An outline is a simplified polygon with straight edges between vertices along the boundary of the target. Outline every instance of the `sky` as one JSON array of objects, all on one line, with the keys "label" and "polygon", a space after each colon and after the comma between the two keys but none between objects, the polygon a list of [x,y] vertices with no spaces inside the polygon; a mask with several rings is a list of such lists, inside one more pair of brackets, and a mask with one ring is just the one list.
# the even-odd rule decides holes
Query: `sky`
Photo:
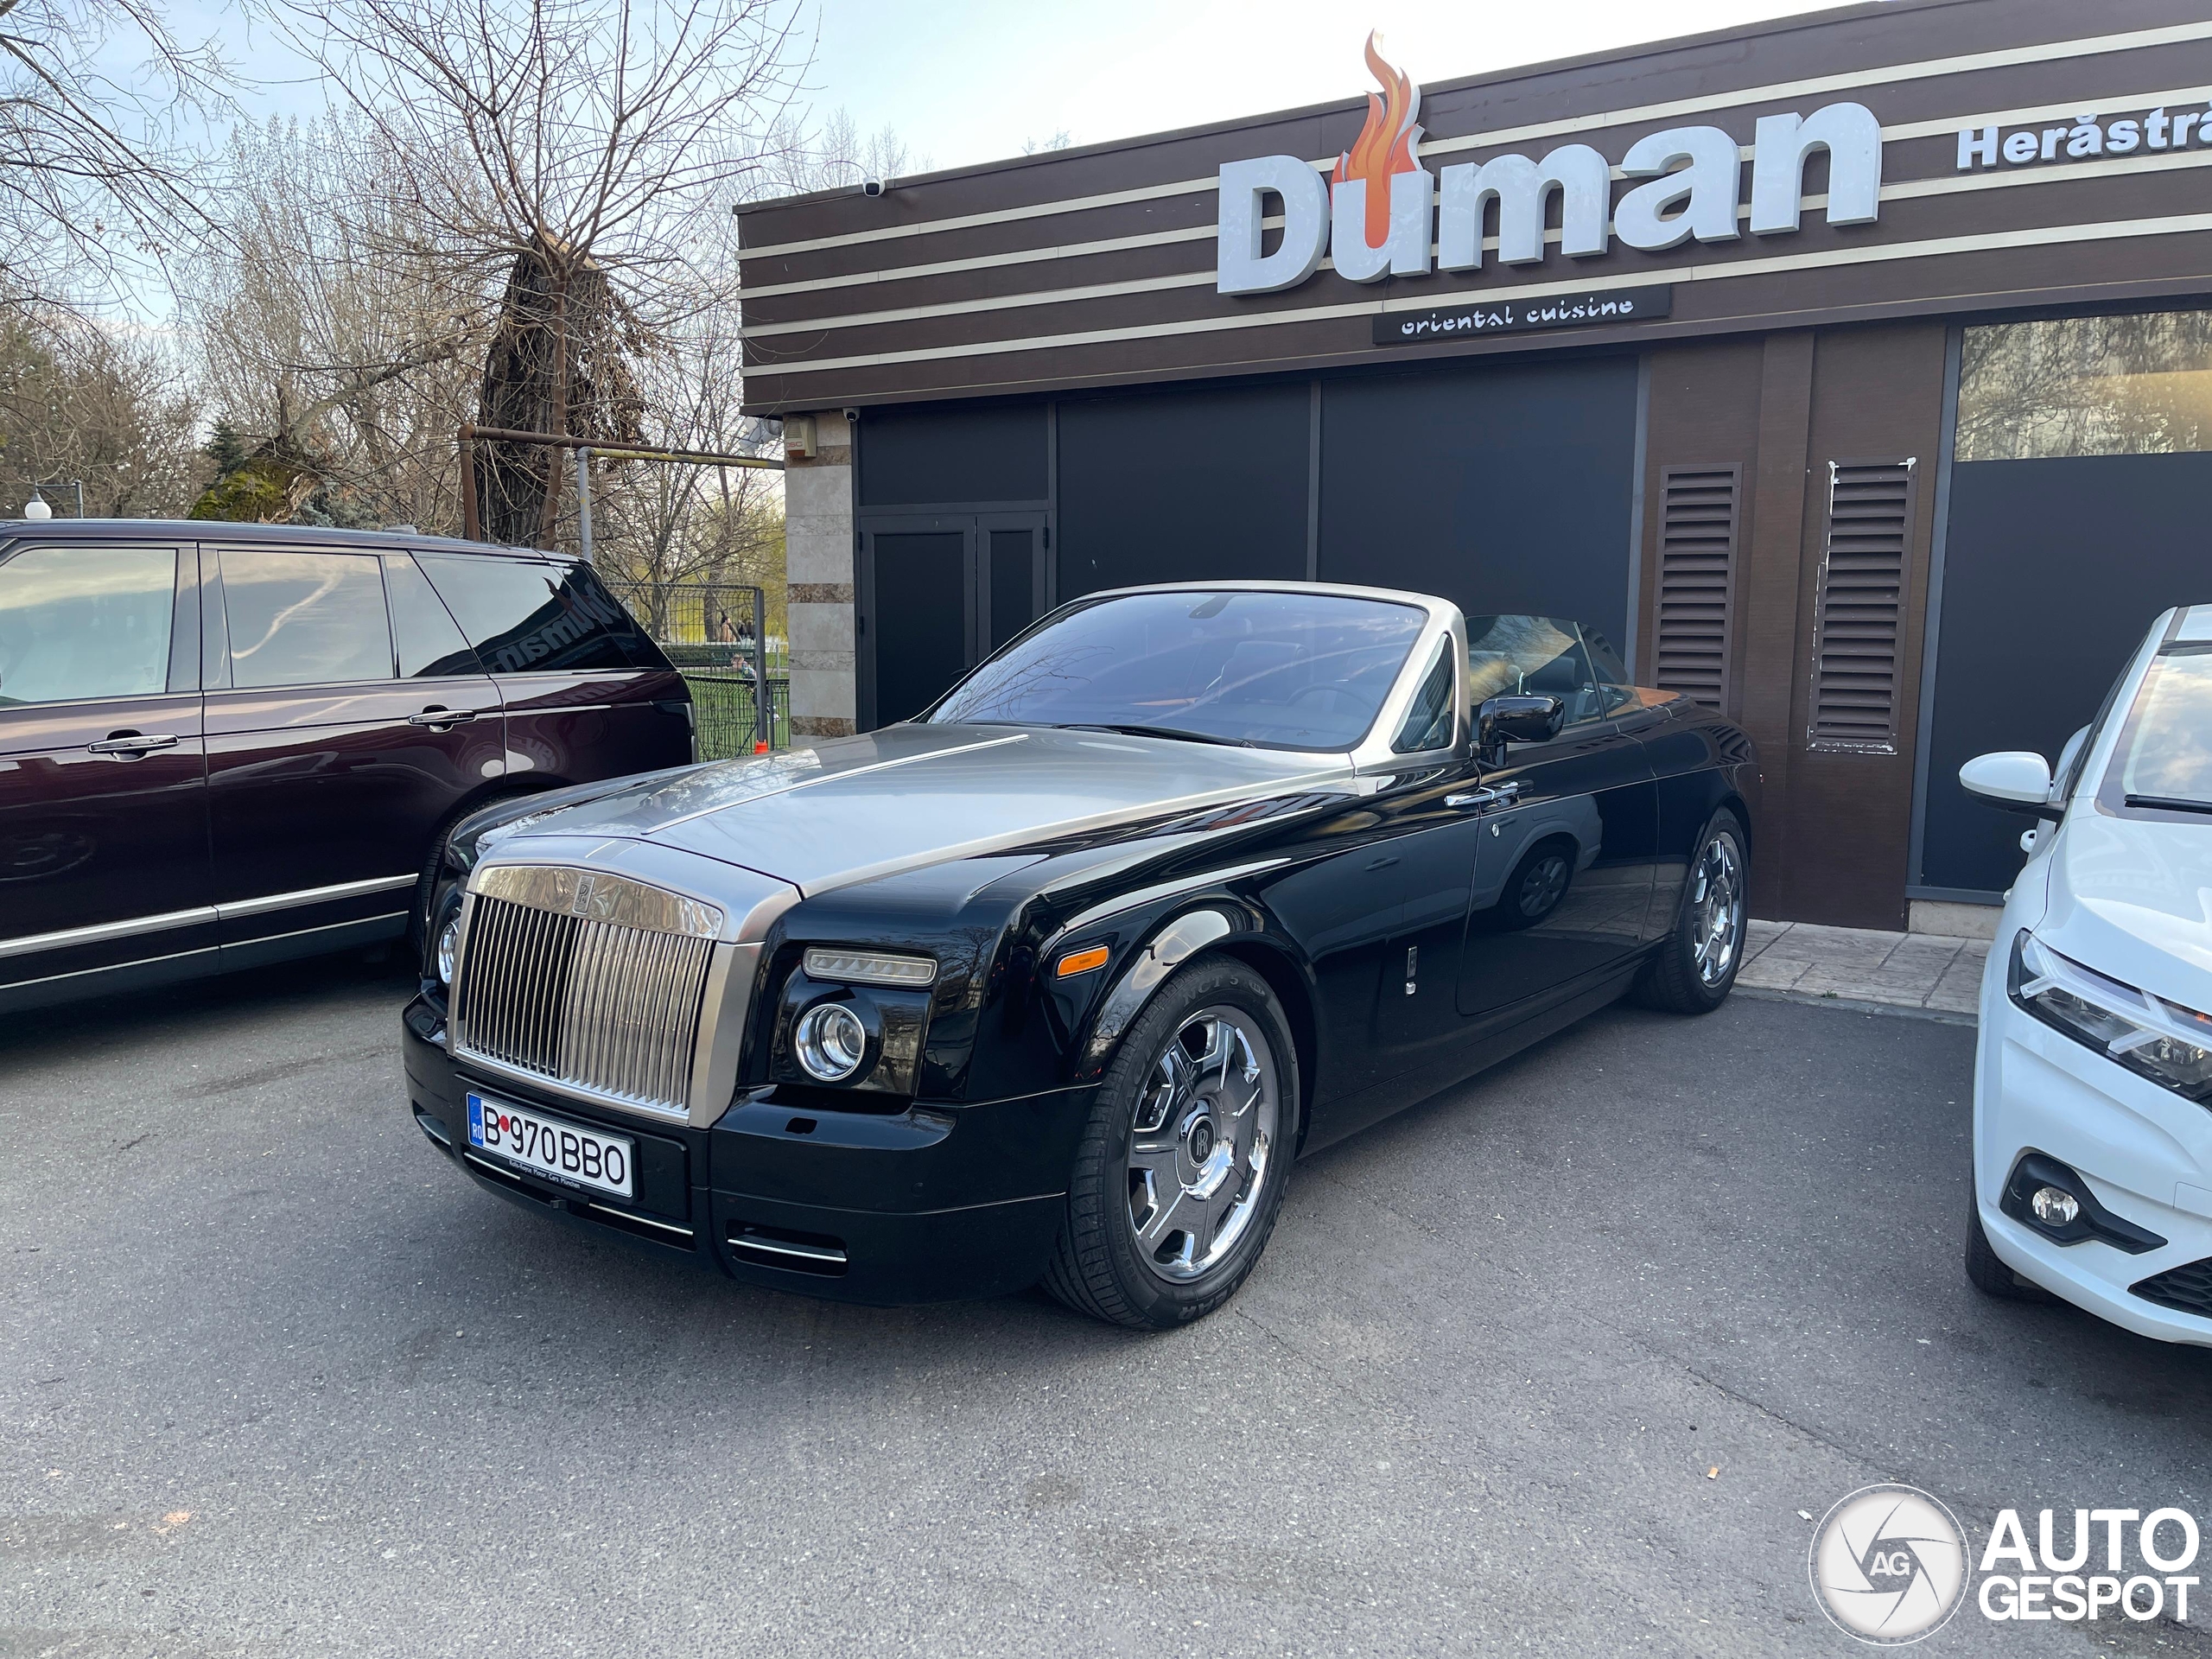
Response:
[{"label": "sky", "polygon": [[1381,29],[1388,57],[1422,84],[1827,8],[1789,0],[1683,0],[1665,8],[1638,0],[1484,5],[1474,0],[1370,0],[1351,7],[1329,0],[825,0],[810,15],[818,31],[806,96],[818,114],[843,106],[865,133],[892,125],[915,155],[943,168],[1004,158],[1065,130],[1078,146],[1358,95],[1370,86],[1360,52],[1369,29]]},{"label": "sky", "polygon": [[[801,98],[818,120],[842,106],[865,133],[893,126],[915,156],[944,168],[1005,158],[1065,130],[1078,146],[1353,96],[1369,88],[1360,51],[1369,29],[1381,29],[1389,56],[1420,82],[1432,82],[1822,8],[1800,0],[1684,0],[1664,9],[1643,0],[1599,0],[1496,6],[1465,0],[1370,0],[1353,7],[1328,0],[802,0],[797,30],[800,49],[813,48]],[[249,117],[315,114],[325,101],[309,71],[263,28],[249,32],[224,0],[172,0],[180,35],[219,37],[226,56],[251,79],[241,101]]]}]

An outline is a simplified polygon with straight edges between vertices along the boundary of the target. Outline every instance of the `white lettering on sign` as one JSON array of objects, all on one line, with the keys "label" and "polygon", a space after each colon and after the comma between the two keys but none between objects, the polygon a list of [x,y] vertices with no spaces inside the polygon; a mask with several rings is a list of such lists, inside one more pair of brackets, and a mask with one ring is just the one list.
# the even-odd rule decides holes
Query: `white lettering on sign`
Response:
[{"label": "white lettering on sign", "polygon": [[1955,164],[1960,170],[2079,161],[2130,155],[2139,150],[2160,151],[2212,147],[2212,110],[2173,112],[2162,106],[2139,115],[2107,120],[2092,112],[2082,113],[2070,121],[2008,131],[1993,125],[1959,130]]},{"label": "white lettering on sign", "polygon": [[[1516,153],[1445,168],[1434,183],[1436,268],[1449,271],[1480,269],[1484,234],[1494,207],[1500,264],[1535,264],[1547,258],[1545,228],[1550,196],[1560,197],[1560,252],[1576,259],[1605,254],[1611,235],[1642,251],[1664,251],[1688,241],[1724,242],[1738,238],[1739,166],[1737,143],[1719,128],[1699,126],[1651,134],[1629,149],[1622,170],[1641,182],[1609,211],[1610,167],[1599,151],[1581,143],[1561,146],[1536,161]],[[1224,164],[1219,174],[1217,291],[1229,296],[1273,292],[1302,284],[1332,251],[1338,273],[1357,281],[1427,273],[1431,188],[1426,170],[1392,175],[1388,237],[1377,248],[1355,232],[1364,220],[1367,180],[1351,179],[1331,188],[1314,167],[1292,156],[1275,156]],[[1825,149],[1830,157],[1826,223],[1847,226],[1877,222],[1883,147],[1877,118],[1862,105],[1839,103],[1803,118],[1793,114],[1761,118],[1751,163],[1750,232],[1761,237],[1800,230],[1804,170],[1811,154]],[[1262,254],[1261,220],[1271,211],[1284,215],[1283,235],[1274,252]]]}]

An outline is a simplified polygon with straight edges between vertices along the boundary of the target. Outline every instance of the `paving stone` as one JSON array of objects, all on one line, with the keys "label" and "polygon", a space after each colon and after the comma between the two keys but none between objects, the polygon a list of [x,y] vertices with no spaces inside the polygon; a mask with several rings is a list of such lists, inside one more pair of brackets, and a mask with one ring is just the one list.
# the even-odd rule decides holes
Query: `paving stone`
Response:
[{"label": "paving stone", "polygon": [[1749,919],[1746,925],[1745,963],[1755,960],[1778,940],[1791,931],[1795,924],[1766,920]]},{"label": "paving stone", "polygon": [[1739,970],[1738,983],[1769,989],[1790,989],[1810,967],[1811,963],[1778,957],[1770,953],[1749,962]]}]

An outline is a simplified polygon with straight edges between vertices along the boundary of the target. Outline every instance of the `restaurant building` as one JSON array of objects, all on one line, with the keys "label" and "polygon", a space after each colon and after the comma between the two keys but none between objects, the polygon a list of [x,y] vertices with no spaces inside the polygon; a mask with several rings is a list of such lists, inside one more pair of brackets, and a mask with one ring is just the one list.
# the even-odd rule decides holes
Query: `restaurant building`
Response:
[{"label": "restaurant building", "polygon": [[1098,588],[1186,578],[1303,578],[1417,588],[1466,610],[1572,615],[1617,641],[1637,677],[1720,707],[1759,744],[1755,910],[1770,918],[1952,931],[1971,927],[2018,871],[2020,822],[1961,793],[1957,766],[1986,748],[2060,749],[2158,610],[2212,593],[2212,0],[1897,0],[1465,79],[1345,40],[1346,99],[1328,105],[743,209],[746,408],[785,420],[794,732],[826,736],[903,718],[1044,609]]}]

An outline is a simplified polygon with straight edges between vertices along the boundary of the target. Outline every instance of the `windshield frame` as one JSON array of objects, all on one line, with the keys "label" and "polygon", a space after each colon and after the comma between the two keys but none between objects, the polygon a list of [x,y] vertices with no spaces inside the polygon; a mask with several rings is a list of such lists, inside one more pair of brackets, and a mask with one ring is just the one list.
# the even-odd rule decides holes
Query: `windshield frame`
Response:
[{"label": "windshield frame", "polygon": [[[1348,749],[1300,750],[1274,745],[1253,744],[1254,752],[1350,763],[1356,771],[1396,771],[1448,758],[1465,747],[1470,724],[1467,700],[1465,625],[1458,607],[1431,594],[1344,584],[1261,581],[1193,581],[1097,590],[1058,605],[979,662],[937,699],[911,718],[914,723],[931,723],[939,710],[983,670],[1045,629],[1081,611],[1116,599],[1147,594],[1285,594],[1355,599],[1418,609],[1423,619],[1376,715],[1358,740]],[[1449,638],[1454,644],[1454,742],[1449,747],[1412,754],[1393,753],[1390,744],[1432,664],[1439,641]],[[977,727],[1019,723],[978,721]],[[1202,741],[1195,738],[1161,741]]]}]

